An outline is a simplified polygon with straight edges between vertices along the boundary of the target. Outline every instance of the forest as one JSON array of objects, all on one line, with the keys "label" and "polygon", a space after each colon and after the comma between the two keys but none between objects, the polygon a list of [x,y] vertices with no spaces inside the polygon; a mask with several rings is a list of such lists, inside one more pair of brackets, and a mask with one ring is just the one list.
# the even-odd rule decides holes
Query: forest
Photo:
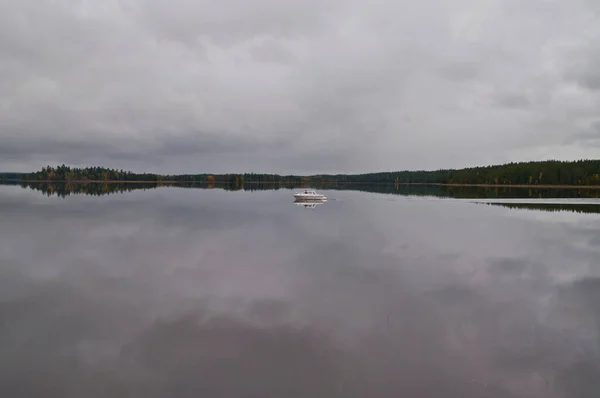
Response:
[{"label": "forest", "polygon": [[570,162],[551,160],[550,161],[507,163],[508,164],[458,169],[450,169],[430,171],[405,171],[374,173],[351,175],[321,175],[309,177],[313,181],[318,180],[329,181],[352,182],[393,183],[450,184],[520,185],[600,185],[600,160],[582,160]]},{"label": "forest", "polygon": [[545,161],[510,163],[498,165],[457,169],[445,169],[430,171],[400,171],[358,174],[322,174],[306,176],[250,173],[238,174],[193,174],[167,175],[126,171],[101,167],[73,168],[63,165],[55,167],[47,166],[36,172],[23,174],[11,173],[0,174],[0,180],[83,182],[101,181],[106,182],[150,182],[159,183],[168,182],[225,183],[240,186],[245,184],[276,183],[288,185],[296,185],[306,183],[338,183],[443,184],[512,185],[561,185],[594,186],[600,185],[600,160],[590,160],[566,161],[549,160]]},{"label": "forest", "polygon": [[238,185],[248,182],[262,183],[260,182],[298,183],[302,181],[302,177],[294,176],[284,176],[272,174],[256,174],[252,173],[240,174],[194,174],[168,175],[148,173],[136,173],[128,171],[99,167],[77,168],[62,165],[57,167],[47,166],[38,171],[30,173],[0,173],[0,180],[38,181],[85,182],[151,182],[155,183],[168,182],[191,182],[214,183],[232,183]]}]

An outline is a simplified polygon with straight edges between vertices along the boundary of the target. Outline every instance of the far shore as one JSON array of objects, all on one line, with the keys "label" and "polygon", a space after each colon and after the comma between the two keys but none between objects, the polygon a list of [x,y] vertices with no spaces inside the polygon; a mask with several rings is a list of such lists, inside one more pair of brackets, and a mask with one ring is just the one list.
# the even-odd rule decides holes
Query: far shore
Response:
[{"label": "far shore", "polygon": [[[125,181],[121,180],[35,180],[5,179],[0,182],[35,183],[58,183],[81,184],[95,183],[106,184],[139,184],[143,183],[150,184],[201,184],[230,184],[234,182],[230,181],[189,181],[167,180],[129,180]],[[408,186],[412,185],[431,186],[460,187],[499,188],[540,189],[579,189],[600,190],[600,185],[561,185],[539,184],[535,185],[521,184],[464,184],[442,183],[397,183],[397,185]],[[366,185],[396,185],[394,182],[371,182],[339,181],[335,180],[333,181],[305,181],[300,183],[284,181],[254,181],[240,182],[247,185],[266,184],[295,185],[343,184]]]},{"label": "far shore", "polygon": [[[445,186],[454,187],[452,186],[461,187],[471,187],[494,188],[526,188],[530,189],[534,188],[543,189],[587,189],[598,190],[600,189],[600,185],[556,185],[540,184],[536,185],[520,184],[453,184],[429,183],[421,185],[430,185]],[[410,184],[413,185],[418,185],[416,184]]]}]

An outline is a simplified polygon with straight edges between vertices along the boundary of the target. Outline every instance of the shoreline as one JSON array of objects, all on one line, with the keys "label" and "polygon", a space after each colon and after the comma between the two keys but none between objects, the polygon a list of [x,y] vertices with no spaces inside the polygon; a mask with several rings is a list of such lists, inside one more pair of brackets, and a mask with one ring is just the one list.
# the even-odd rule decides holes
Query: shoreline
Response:
[{"label": "shoreline", "polygon": [[434,183],[432,184],[424,184],[427,185],[432,185],[454,187],[470,187],[493,188],[507,188],[530,189],[534,188],[539,189],[586,189],[595,190],[600,189],[600,185],[557,185],[541,184],[537,185],[519,184],[454,184],[450,184]]},{"label": "shoreline", "polygon": [[[291,185],[348,184],[377,185],[398,185],[409,186],[413,185],[428,186],[459,187],[492,188],[544,189],[575,189],[600,190],[600,185],[569,185],[539,184],[535,185],[523,184],[471,184],[449,183],[406,183],[384,182],[334,181],[306,181],[298,183],[294,182],[276,181],[249,181],[240,183],[244,185],[269,184]],[[77,184],[142,184],[144,183],[157,185],[168,184],[236,184],[231,181],[188,181],[166,180],[155,181],[141,180],[129,180],[127,181],[119,180],[33,180],[8,179],[4,180],[0,180],[0,184],[6,182],[35,184],[36,183],[54,183]]]}]

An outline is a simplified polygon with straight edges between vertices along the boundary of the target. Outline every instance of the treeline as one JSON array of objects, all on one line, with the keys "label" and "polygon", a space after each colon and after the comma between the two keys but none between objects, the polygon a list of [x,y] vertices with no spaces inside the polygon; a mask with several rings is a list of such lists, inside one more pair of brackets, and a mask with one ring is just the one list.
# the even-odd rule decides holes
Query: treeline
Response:
[{"label": "treeline", "polygon": [[501,165],[457,169],[446,169],[431,171],[405,171],[359,174],[355,175],[320,175],[309,177],[313,181],[323,181],[388,183],[457,184],[517,185],[600,185],[600,160],[582,160],[570,162],[551,160],[549,161],[509,163]]},{"label": "treeline", "polygon": [[49,166],[45,167],[38,171],[21,175],[21,180],[28,181],[50,181],[73,182],[103,181],[118,182],[151,182],[172,181],[176,180],[181,181],[198,181],[211,180],[209,175],[198,175],[194,176],[182,175],[175,176],[150,173],[136,173],[129,171],[120,170],[101,167],[73,168],[63,165],[55,167]]},{"label": "treeline", "polygon": [[0,182],[4,182],[13,181],[21,179],[23,174],[21,173],[0,173]]},{"label": "treeline", "polygon": [[247,182],[259,183],[266,182],[291,183],[298,183],[302,181],[302,177],[296,176],[283,176],[272,174],[257,174],[253,173],[239,174],[194,174],[168,175],[148,173],[136,173],[128,171],[99,167],[77,168],[62,165],[57,167],[47,166],[36,172],[19,174],[13,173],[0,176],[5,176],[5,179],[18,179],[24,181],[50,181],[73,182],[103,181],[112,182],[179,182],[224,183],[232,183],[238,185]]},{"label": "treeline", "polygon": [[[401,171],[347,175],[343,174],[325,174],[305,176],[248,173],[242,174],[197,174],[167,175],[142,173],[98,167],[80,168],[72,168],[64,165],[56,167],[48,166],[37,172],[22,174],[11,174],[12,178],[27,181],[55,181],[74,182],[97,181],[132,182],[152,182],[225,183],[241,186],[247,183],[275,183],[287,185],[326,183],[343,183],[436,184],[476,184],[499,185],[576,185],[580,186],[589,185],[593,186],[600,185],[600,160],[582,160],[570,162],[552,160],[548,161],[511,163],[501,165],[456,169],[450,169],[430,171]],[[0,179],[8,180],[8,174],[0,175]]]},{"label": "treeline", "polygon": [[554,161],[514,163],[496,166],[481,167],[457,170],[450,173],[444,183],[471,184],[530,185],[600,185],[600,160],[581,160],[573,162]]}]

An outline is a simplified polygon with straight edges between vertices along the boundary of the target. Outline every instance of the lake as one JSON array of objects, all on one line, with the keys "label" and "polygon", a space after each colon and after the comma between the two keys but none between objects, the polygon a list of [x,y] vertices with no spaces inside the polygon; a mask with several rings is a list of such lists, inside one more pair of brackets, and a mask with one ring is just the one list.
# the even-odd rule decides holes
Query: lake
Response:
[{"label": "lake", "polygon": [[600,214],[596,192],[563,199],[540,199],[537,193],[497,195],[522,199],[477,201],[483,196],[376,193],[349,189],[318,189],[331,199],[310,209],[294,204],[291,190],[233,190],[172,187],[115,189],[98,187],[94,194],[56,195],[56,188],[39,190],[0,185],[0,397],[445,397],[597,397],[600,390]]}]

